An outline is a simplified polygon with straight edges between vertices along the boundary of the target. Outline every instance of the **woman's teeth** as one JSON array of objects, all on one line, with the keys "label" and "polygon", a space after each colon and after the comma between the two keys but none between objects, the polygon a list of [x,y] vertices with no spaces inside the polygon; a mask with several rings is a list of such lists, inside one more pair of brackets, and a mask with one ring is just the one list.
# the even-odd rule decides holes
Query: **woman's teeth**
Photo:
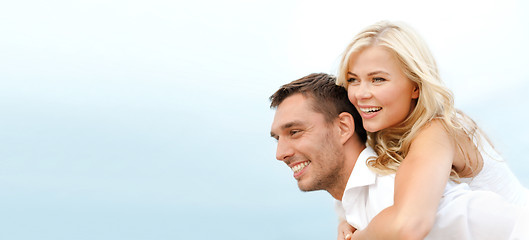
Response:
[{"label": "woman's teeth", "polygon": [[383,108],[380,107],[374,107],[370,108],[360,108],[361,111],[365,113],[371,113],[379,111]]}]

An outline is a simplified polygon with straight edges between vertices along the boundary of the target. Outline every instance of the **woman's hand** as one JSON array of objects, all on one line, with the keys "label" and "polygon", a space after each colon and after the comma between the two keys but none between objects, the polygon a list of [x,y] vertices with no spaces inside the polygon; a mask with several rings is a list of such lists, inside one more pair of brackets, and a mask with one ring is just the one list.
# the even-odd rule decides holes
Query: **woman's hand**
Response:
[{"label": "woman's hand", "polygon": [[342,219],[338,225],[338,240],[351,240],[352,238],[352,234],[357,230],[346,222],[348,221],[343,220]]}]

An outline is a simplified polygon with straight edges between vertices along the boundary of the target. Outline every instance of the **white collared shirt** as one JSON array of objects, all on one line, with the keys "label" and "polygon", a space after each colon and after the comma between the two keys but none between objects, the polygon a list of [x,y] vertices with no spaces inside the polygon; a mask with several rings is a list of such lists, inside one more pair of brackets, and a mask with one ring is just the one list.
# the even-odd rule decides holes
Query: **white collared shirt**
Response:
[{"label": "white collared shirt", "polygon": [[391,175],[381,176],[370,170],[366,164],[367,159],[372,156],[377,156],[372,148],[368,147],[360,153],[347,184],[341,201],[336,201],[336,208],[338,215],[349,222],[349,224],[358,229],[364,229],[373,217],[377,215],[382,210],[393,205],[394,187],[394,174]]},{"label": "white collared shirt", "polygon": [[[493,192],[485,191],[471,191],[466,183],[458,184],[449,181],[441,199],[433,228],[426,238],[430,240],[435,239],[443,240],[450,239],[529,239],[529,209],[509,203],[503,198]],[[339,217],[346,220],[351,225],[357,229],[361,230],[365,228],[373,217],[386,208],[393,205],[394,185],[394,175],[380,176],[369,169],[366,164],[366,160],[371,156],[375,156],[374,151],[368,146],[359,156],[349,179],[341,201],[336,201],[336,211]]]}]

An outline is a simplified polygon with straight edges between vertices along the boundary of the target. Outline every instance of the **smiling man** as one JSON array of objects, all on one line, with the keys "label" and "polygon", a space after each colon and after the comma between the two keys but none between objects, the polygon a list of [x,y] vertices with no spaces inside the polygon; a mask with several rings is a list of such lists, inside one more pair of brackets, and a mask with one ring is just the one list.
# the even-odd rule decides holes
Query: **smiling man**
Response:
[{"label": "smiling man", "polygon": [[[321,75],[313,74],[283,87],[272,96],[272,107],[277,107],[277,109],[272,127],[271,134],[278,142],[276,155],[277,159],[286,163],[294,171],[293,176],[298,182],[299,188],[303,191],[326,190],[336,199],[341,199],[345,186],[359,154],[365,147],[366,134],[362,127],[361,122],[354,123],[354,119],[361,119],[353,105],[349,103],[344,89],[333,85],[327,75]],[[310,88],[319,89],[321,92],[312,92]],[[304,86],[300,83],[309,83]],[[295,94],[289,95],[294,90]]]},{"label": "smiling man", "polygon": [[[350,233],[366,228],[373,217],[393,205],[394,175],[379,175],[369,169],[366,163],[369,158],[375,156],[374,151],[365,145],[366,133],[362,126],[361,119],[353,105],[348,101],[346,89],[335,84],[335,77],[324,73],[310,75],[284,85],[270,97],[271,107],[277,109],[271,128],[271,136],[277,140],[276,159],[282,161],[291,168],[300,190],[305,191],[326,190],[336,199],[338,213],[342,220],[354,227],[348,231],[338,232],[338,239],[346,239],[346,233]],[[446,187],[436,215],[435,223],[425,239],[529,239],[527,217],[527,209],[522,209],[508,203],[492,192],[478,191],[470,191],[468,185],[449,182]],[[425,237],[414,238],[410,236],[416,236],[412,230],[396,236],[393,239],[421,239]],[[399,224],[388,224],[387,227],[395,227]],[[352,239],[359,237],[353,234]]]}]

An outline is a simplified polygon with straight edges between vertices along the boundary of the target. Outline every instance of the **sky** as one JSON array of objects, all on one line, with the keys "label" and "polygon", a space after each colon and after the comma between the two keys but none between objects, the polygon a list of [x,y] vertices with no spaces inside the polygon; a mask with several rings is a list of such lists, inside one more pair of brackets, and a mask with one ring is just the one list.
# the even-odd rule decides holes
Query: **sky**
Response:
[{"label": "sky", "polygon": [[529,46],[529,4],[521,0],[419,1],[296,1],[292,0],[246,1],[84,0],[76,1],[56,0],[46,1],[0,1],[0,227],[0,239],[21,240],[99,239],[231,239],[335,239],[336,222],[331,195],[323,191],[306,193],[299,191],[290,169],[275,159],[275,142],[269,134],[274,111],[269,109],[268,97],[281,85],[314,72],[335,73],[340,54],[354,35],[364,27],[383,19],[404,21],[416,29],[426,40],[435,56],[445,83],[454,92],[456,106],[471,116],[487,133],[524,185],[529,187],[529,159],[526,154],[529,131],[527,110],[529,83]]}]

